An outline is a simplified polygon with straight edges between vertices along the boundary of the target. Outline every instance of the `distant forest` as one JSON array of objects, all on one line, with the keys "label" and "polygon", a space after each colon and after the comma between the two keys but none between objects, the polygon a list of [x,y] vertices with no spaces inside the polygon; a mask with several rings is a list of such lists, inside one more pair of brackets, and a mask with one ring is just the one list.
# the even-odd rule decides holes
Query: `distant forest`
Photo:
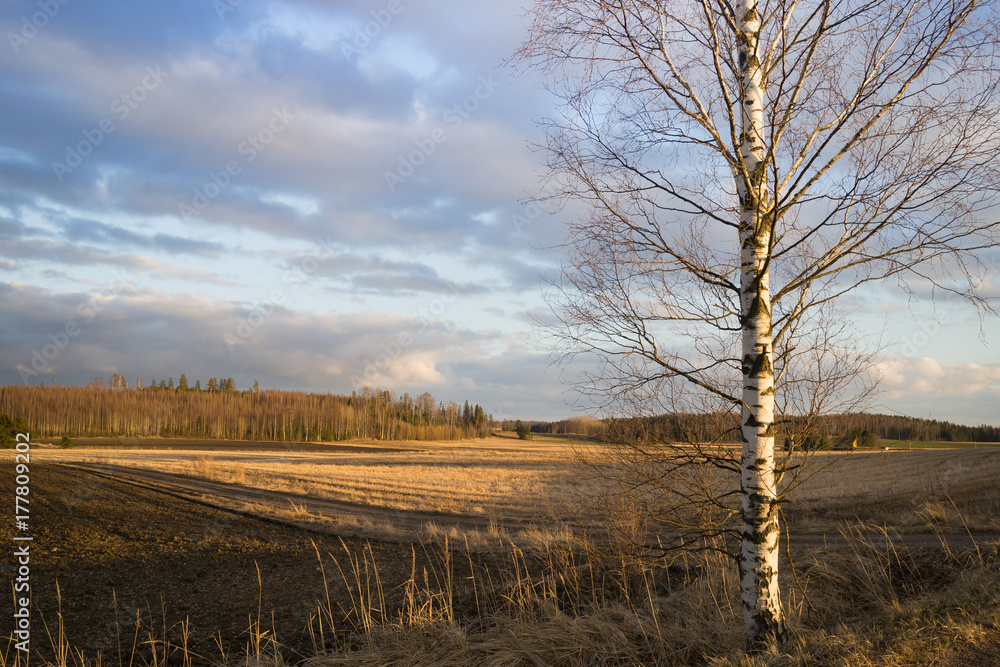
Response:
[{"label": "distant forest", "polygon": [[[175,437],[307,442],[359,439],[388,440],[450,440],[488,437],[492,430],[514,430],[515,421],[496,421],[478,405],[438,402],[427,392],[414,397],[366,388],[352,396],[260,389],[256,382],[248,390],[238,390],[232,378],[209,378],[203,389],[200,380],[191,385],[183,374],[175,385],[174,379],[129,384],[121,375],[97,378],[86,387],[0,385],[0,442],[25,428],[35,437]],[[640,419],[596,419],[581,417],[551,422],[525,422],[534,433],[569,434],[610,441],[672,442],[690,440],[709,442],[726,432],[721,441],[739,441],[738,418],[731,414],[707,415],[669,415]],[[795,431],[804,431],[832,446],[846,439],[863,446],[877,444],[877,439],[927,441],[1000,442],[1000,427],[964,425],[912,417],[863,413],[822,416],[806,427],[792,422]]]},{"label": "distant forest", "polygon": [[950,422],[902,416],[863,413],[859,414],[831,415],[823,418],[823,423],[830,437],[839,436],[849,431],[868,431],[878,438],[893,440],[971,442],[1000,442],[1000,427],[987,425],[971,426],[955,424]]},{"label": "distant forest", "polygon": [[0,413],[28,428],[33,437],[71,436],[76,437],[175,437],[307,442],[358,439],[391,440],[449,440],[487,437],[494,426],[493,419],[478,405],[437,402],[429,392],[414,397],[366,388],[350,396],[260,389],[257,385],[246,391],[237,390],[232,379],[209,379],[204,390],[198,381],[192,387],[183,374],[175,387],[172,379],[140,388],[115,375],[110,381],[100,378],[85,387],[0,385]]},{"label": "distant forest", "polygon": [[[795,419],[789,420],[792,428],[831,445],[845,439],[852,440],[857,439],[859,445],[874,445],[878,439],[910,441],[1000,442],[1000,427],[986,425],[968,426],[941,421],[904,416],[858,413],[853,414],[826,415],[815,419],[808,426]],[[738,418],[732,414],[709,415],[665,415],[649,418],[609,419],[601,421],[583,418],[553,422],[529,422],[531,431],[538,433],[572,433],[616,441],[674,442],[691,440],[701,442],[715,441],[721,432],[727,434],[720,441],[739,441]]]}]

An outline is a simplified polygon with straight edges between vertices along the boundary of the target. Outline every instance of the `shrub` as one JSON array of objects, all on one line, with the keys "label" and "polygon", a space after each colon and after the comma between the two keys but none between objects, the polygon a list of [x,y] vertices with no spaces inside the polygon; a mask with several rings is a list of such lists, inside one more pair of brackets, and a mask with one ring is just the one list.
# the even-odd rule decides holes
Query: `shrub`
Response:
[{"label": "shrub", "polygon": [[524,423],[520,420],[517,420],[515,427],[516,432],[519,438],[523,440],[531,440],[532,436],[530,426]]},{"label": "shrub", "polygon": [[837,449],[845,449],[850,450],[859,447],[874,447],[878,444],[875,436],[867,430],[857,429],[851,429],[838,439],[836,446]]},{"label": "shrub", "polygon": [[72,439],[67,435],[63,435],[60,442],[60,446],[65,449],[71,448],[73,445]]},{"label": "shrub", "polygon": [[813,433],[802,436],[793,446],[804,451],[808,451],[827,450],[831,448],[833,444],[829,439],[827,435],[822,433],[818,434]]}]

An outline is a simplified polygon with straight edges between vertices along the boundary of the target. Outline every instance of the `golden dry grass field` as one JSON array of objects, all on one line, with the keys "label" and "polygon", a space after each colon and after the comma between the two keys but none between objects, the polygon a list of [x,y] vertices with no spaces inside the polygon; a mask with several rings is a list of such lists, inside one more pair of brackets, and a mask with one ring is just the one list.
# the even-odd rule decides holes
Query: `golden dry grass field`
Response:
[{"label": "golden dry grass field", "polygon": [[[454,442],[397,442],[384,446],[366,441],[358,453],[343,445],[330,452],[192,450],[48,449],[39,454],[42,460],[71,465],[99,466],[106,465],[141,471],[155,471],[291,495],[291,502],[264,504],[247,499],[241,509],[325,527],[338,532],[367,533],[369,537],[396,537],[405,533],[388,518],[390,511],[404,518],[412,513],[471,518],[483,526],[503,524],[550,525],[584,520],[582,509],[588,499],[582,469],[572,448],[563,444],[523,443],[515,439],[494,438]],[[307,498],[331,500],[371,508],[373,521],[366,522],[354,512],[348,520],[340,512],[326,515],[310,512]],[[434,518],[424,521],[433,532]]]},{"label": "golden dry grass field", "polygon": [[[43,450],[44,460],[72,464],[102,464],[168,473],[305,497],[327,499],[380,509],[479,518],[485,523],[591,527],[604,520],[609,490],[592,464],[600,461],[602,448],[543,436],[529,442],[498,436],[483,440],[432,442],[359,443],[358,452],[343,444],[330,452],[242,451],[227,448],[196,450],[86,448]],[[1000,449],[954,449],[834,452],[810,454],[801,483],[793,490],[787,515],[791,529],[803,533],[837,533],[845,522],[883,525],[902,533],[942,532],[1000,533]],[[370,529],[392,530],[383,519]],[[302,510],[299,519],[323,520]],[[286,509],[294,514],[297,506],[294,501]]]}]

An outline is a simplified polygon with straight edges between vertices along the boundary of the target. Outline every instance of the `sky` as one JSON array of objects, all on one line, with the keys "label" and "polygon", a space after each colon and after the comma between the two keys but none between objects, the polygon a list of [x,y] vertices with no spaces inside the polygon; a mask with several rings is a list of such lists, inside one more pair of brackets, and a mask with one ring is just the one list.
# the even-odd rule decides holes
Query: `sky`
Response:
[{"label": "sky", "polygon": [[[81,384],[119,372],[129,379],[234,377],[238,386],[349,393],[366,384],[413,395],[429,391],[439,400],[478,403],[496,418],[550,419],[572,416],[578,398],[568,392],[532,317],[546,314],[545,281],[560,271],[559,245],[574,209],[544,210],[527,199],[541,190],[544,174],[538,120],[554,112],[555,101],[538,75],[504,64],[527,34],[526,2],[437,0],[117,0],[11,0],[0,6],[0,366],[0,384]],[[886,285],[855,293],[847,305],[864,330],[884,332],[883,391],[873,410],[977,424],[1000,424],[1000,324],[957,301],[914,299]],[[990,256],[993,279],[1000,273],[1000,254]]]}]

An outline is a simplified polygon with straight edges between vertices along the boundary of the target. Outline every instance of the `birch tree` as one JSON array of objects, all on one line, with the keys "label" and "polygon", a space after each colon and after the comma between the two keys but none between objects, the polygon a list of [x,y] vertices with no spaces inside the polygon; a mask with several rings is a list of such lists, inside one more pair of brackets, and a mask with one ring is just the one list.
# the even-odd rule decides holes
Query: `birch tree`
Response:
[{"label": "birch tree", "polygon": [[[864,285],[887,281],[918,295],[947,290],[988,312],[979,252],[997,243],[1000,119],[996,5],[979,0],[537,0],[531,14],[532,32],[518,56],[543,72],[563,102],[559,115],[545,122],[553,197],[588,210],[571,223],[563,275],[552,297],[560,346],[570,359],[589,361],[576,386],[606,407],[643,405],[646,414],[738,411],[742,450],[732,462],[739,473],[738,504],[732,507],[740,543],[735,554],[740,571],[745,625],[751,648],[788,636],[778,588],[779,500],[774,436],[784,423],[799,422],[870,390],[852,384],[873,356],[854,344],[850,324],[836,310],[837,299]],[[726,502],[689,493],[685,499],[716,505],[726,517]],[[680,455],[686,464],[707,460],[705,451]]]}]

